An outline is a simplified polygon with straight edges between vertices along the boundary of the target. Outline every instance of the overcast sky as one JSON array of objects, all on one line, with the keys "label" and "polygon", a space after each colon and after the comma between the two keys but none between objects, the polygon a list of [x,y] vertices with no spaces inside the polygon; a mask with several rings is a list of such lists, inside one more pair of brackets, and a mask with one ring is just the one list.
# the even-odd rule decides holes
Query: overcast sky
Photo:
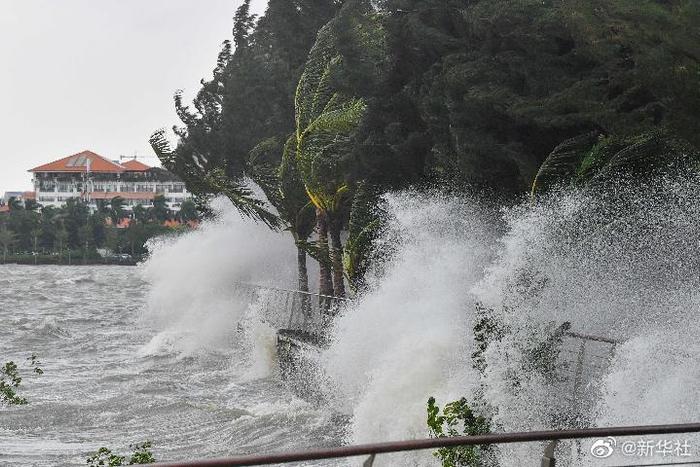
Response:
[{"label": "overcast sky", "polygon": [[[190,98],[196,93],[201,78],[210,77],[222,41],[231,37],[233,13],[243,0],[0,0],[0,91],[4,105],[0,110],[0,192],[31,189],[31,177],[27,170],[44,163],[88,149],[111,159],[124,155],[154,156],[148,144],[148,137],[156,129],[177,123],[172,97],[175,89],[183,89]],[[267,0],[252,0],[256,13],[262,13]],[[148,158],[145,163],[156,164],[157,160]]]}]

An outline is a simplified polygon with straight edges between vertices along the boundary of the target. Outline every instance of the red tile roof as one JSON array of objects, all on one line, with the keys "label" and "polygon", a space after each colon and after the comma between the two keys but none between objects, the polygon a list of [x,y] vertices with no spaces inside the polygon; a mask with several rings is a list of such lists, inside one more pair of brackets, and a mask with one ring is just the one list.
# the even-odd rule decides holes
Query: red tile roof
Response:
[{"label": "red tile roof", "polygon": [[28,200],[36,200],[36,192],[32,191],[28,191],[23,193],[23,199]]},{"label": "red tile roof", "polygon": [[86,172],[89,164],[90,172],[101,173],[121,173],[126,170],[124,167],[110,160],[91,151],[87,150],[32,169],[28,172],[59,172],[78,173]]},{"label": "red tile roof", "polygon": [[121,164],[127,171],[134,172],[143,172],[149,170],[151,167],[139,161],[133,159]]},{"label": "red tile roof", "polygon": [[0,207],[0,213],[3,213],[10,212],[10,208],[9,205],[3,205],[1,206]]}]

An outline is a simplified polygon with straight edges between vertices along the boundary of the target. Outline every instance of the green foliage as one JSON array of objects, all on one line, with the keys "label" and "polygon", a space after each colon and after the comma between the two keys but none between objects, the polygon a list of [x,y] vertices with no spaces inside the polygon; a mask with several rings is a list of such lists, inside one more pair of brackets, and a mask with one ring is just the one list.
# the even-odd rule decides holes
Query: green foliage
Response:
[{"label": "green foliage", "polygon": [[542,164],[533,183],[532,195],[543,193],[555,185],[598,185],[613,181],[620,176],[633,176],[640,179],[656,174],[687,168],[696,169],[700,166],[700,150],[684,139],[664,130],[658,130],[628,137],[600,136],[593,134],[584,135],[566,141],[557,146]]},{"label": "green foliage", "polygon": [[113,454],[111,450],[102,446],[100,449],[91,455],[87,459],[87,465],[90,467],[105,466],[112,467],[116,467],[124,465],[125,457]]},{"label": "green foliage", "polygon": [[118,196],[113,197],[110,202],[110,207],[109,214],[112,221],[113,225],[117,225],[121,219],[125,218],[124,205],[124,199]]},{"label": "green foliage", "polygon": [[296,154],[296,138],[292,135],[287,140],[283,149],[283,155],[279,170],[279,199],[276,206],[281,216],[288,223],[297,243],[306,242],[313,231],[316,220],[316,215],[314,207],[308,197],[298,168]]},{"label": "green foliage", "polygon": [[373,187],[365,182],[358,184],[353,198],[348,226],[348,238],[345,246],[343,260],[345,270],[352,288],[356,292],[363,288],[365,275],[369,269],[374,253],[374,241],[380,236],[383,225],[383,213],[380,206],[379,191],[377,187]]},{"label": "green foliage", "polygon": [[700,4],[692,0],[592,0],[578,1],[505,0],[483,1],[456,0],[381,0],[393,67],[382,86],[378,86],[362,137],[367,143],[357,155],[375,176],[395,185],[401,180],[450,179],[459,185],[471,183],[514,194],[528,187],[544,158],[562,141],[593,131],[616,136],[633,136],[660,127],[670,129],[697,146],[699,142],[695,111],[700,105],[700,32],[692,26],[700,15]]},{"label": "green foliage", "polygon": [[[558,325],[552,323],[545,328],[534,330],[528,338],[519,345],[523,356],[517,374],[530,374],[534,372],[551,381],[558,379],[558,359],[563,337],[570,329],[570,323],[566,322]],[[472,354],[472,366],[484,375],[487,367],[485,354],[490,345],[497,343],[513,332],[513,330],[500,321],[493,309],[488,308],[478,302],[475,308],[475,322],[473,330],[475,346],[475,350]],[[520,383],[514,373],[513,387],[517,387]],[[505,313],[513,313],[515,310],[505,309]]]},{"label": "green foliage", "polygon": [[311,50],[297,89],[295,104],[296,110],[296,142],[298,167],[307,192],[314,205],[331,216],[340,211],[348,196],[350,178],[353,171],[353,139],[367,108],[366,102],[355,94],[359,91],[346,83],[347,77],[353,75],[351,63],[360,62],[370,69],[377,70],[385,56],[382,28],[377,16],[366,2],[353,1],[347,3],[336,18],[320,30],[316,42]]},{"label": "green foliage", "polygon": [[[0,367],[0,404],[11,405],[25,405],[29,403],[26,398],[20,396],[17,392],[23,380],[19,373],[18,365],[12,361],[7,361],[3,367]],[[32,368],[32,372],[37,375],[41,375],[45,372],[40,367],[41,363],[36,355],[32,354],[28,359],[28,366]]]},{"label": "green foliage", "polygon": [[352,63],[362,64],[369,69],[379,69],[378,63],[385,55],[383,48],[383,32],[377,16],[369,2],[360,0],[347,1],[337,16],[320,30],[315,43],[310,52],[298,85],[295,100],[296,138],[296,164],[308,197],[317,210],[319,257],[326,258],[326,237],[330,238],[331,247],[329,253],[333,271],[332,281],[328,276],[323,259],[321,263],[321,293],[330,293],[331,282],[334,296],[345,295],[343,256],[343,248],[340,231],[346,222],[349,209],[347,203],[351,199],[352,173],[356,172],[353,151],[355,134],[361,123],[367,107],[366,102],[358,95],[358,88],[353,77]]},{"label": "green foliage", "polygon": [[[100,202],[93,213],[84,201],[76,198],[68,199],[65,205],[59,208],[45,206],[31,210],[23,209],[20,204],[8,214],[0,216],[0,252],[3,262],[11,261],[26,264],[36,263],[47,264],[63,264],[70,261],[73,265],[78,261],[94,263],[101,259],[97,249],[106,248],[116,253],[130,253],[134,256],[141,256],[147,253],[145,245],[153,237],[174,231],[162,226],[163,221],[176,217],[168,208],[163,196],[156,196],[152,207],[146,208],[140,205],[134,206],[132,221],[128,228],[117,228],[117,221],[130,217],[124,206],[124,201],[119,197],[113,198],[109,204]],[[190,203],[185,202],[182,207],[184,211],[180,213],[180,219],[195,220],[199,217],[196,208]]]},{"label": "green foliage", "polygon": [[[434,398],[430,396],[427,407],[427,422],[430,432],[430,436],[436,438],[483,435],[491,433],[491,425],[488,419],[474,413],[465,398],[446,404],[442,413]],[[487,465],[492,459],[492,448],[488,446],[457,446],[459,447],[440,448],[433,454],[440,459],[444,467],[451,467],[466,466],[477,467]]]},{"label": "green foliage", "polygon": [[[256,199],[246,184],[245,177],[249,176],[257,182],[262,180],[255,175],[275,172],[282,159],[282,150],[270,151],[263,167],[259,166],[251,155],[260,144],[271,138],[284,141],[294,128],[294,94],[306,57],[320,27],[328,21],[338,9],[335,1],[300,0],[270,0],[264,16],[258,19],[250,15],[248,1],[235,12],[234,27],[235,52],[228,41],[224,42],[211,81],[202,81],[202,87],[192,104],[193,109],[183,104],[180,91],[175,96],[176,109],[184,126],[175,130],[180,139],[175,149],[171,150],[162,131],[156,132],[151,139],[151,143],[164,166],[183,178],[189,188],[204,204],[211,195],[225,194],[241,212],[274,228],[282,228],[282,223],[267,210],[264,202]],[[262,182],[261,187],[274,206],[276,188]],[[284,221],[293,221],[291,216]]]},{"label": "green foliage", "polygon": [[151,451],[152,444],[149,440],[143,443],[131,446],[134,450],[127,464],[125,464],[127,457],[114,454],[109,448],[102,447],[87,458],[87,465],[90,467],[104,466],[109,467],[119,467],[125,465],[147,464],[154,463],[156,460]]},{"label": "green foliage", "polygon": [[[180,207],[179,216],[180,221],[184,223],[190,222],[198,220],[200,216],[196,204],[190,199],[183,201]],[[136,206],[133,211],[136,218]]]},{"label": "green foliage", "polygon": [[474,340],[476,349],[472,354],[472,366],[476,369],[483,375],[486,369],[485,353],[490,344],[501,340],[509,331],[494,315],[492,310],[484,306],[480,303],[476,303],[475,322],[473,330]]},{"label": "green foliage", "polygon": [[5,362],[5,366],[0,368],[0,402],[9,405],[24,405],[28,403],[26,399],[21,397],[16,393],[16,389],[20,386],[22,379],[19,375],[17,366],[13,361]]},{"label": "green foliage", "polygon": [[[700,106],[700,7],[696,0],[375,0],[271,0],[263,17],[251,15],[247,1],[235,13],[233,41],[224,41],[210,80],[203,85],[191,105],[184,105],[181,91],[175,94],[175,108],[184,126],[174,129],[180,140],[172,150],[160,130],[150,140],[163,165],[183,178],[202,203],[213,194],[225,194],[242,213],[277,229],[289,229],[297,245],[325,264],[332,259],[335,283],[344,271],[356,289],[362,280],[378,225],[354,193],[363,182],[379,191],[448,182],[455,190],[481,188],[511,200],[531,187],[533,195],[559,184],[595,184],[623,171],[638,175],[640,168],[676,163],[681,155],[698,153],[697,110]],[[321,237],[327,227],[331,242],[311,239],[314,222]],[[252,178],[268,199],[259,199],[247,183]],[[339,231],[348,228],[350,236],[344,252]],[[66,224],[71,239],[74,231]]]},{"label": "green foliage", "polygon": [[140,464],[146,464],[153,463],[156,461],[150,449],[152,447],[152,443],[149,440],[139,445],[134,446],[134,451],[129,461],[129,465]]},{"label": "green foliage", "polygon": [[0,246],[3,252],[3,262],[5,262],[8,254],[8,250],[16,244],[16,234],[4,226],[0,228]]},{"label": "green foliage", "polygon": [[154,151],[165,167],[177,174],[183,179],[191,192],[205,198],[209,195],[218,194],[226,196],[239,211],[244,215],[263,222],[267,225],[275,228],[279,226],[279,219],[267,209],[264,202],[255,198],[252,191],[241,178],[233,178],[226,173],[230,170],[224,161],[217,166],[216,160],[194,154],[183,156],[184,146],[175,151],[172,150],[165,136],[165,131],[161,129],[152,134],[150,143]]}]

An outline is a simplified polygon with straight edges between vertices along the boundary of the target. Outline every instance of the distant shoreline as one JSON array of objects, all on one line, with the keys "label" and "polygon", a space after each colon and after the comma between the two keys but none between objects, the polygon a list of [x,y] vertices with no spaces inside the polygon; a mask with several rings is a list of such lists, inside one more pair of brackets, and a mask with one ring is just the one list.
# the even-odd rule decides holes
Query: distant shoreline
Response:
[{"label": "distant shoreline", "polygon": [[70,262],[65,258],[54,261],[41,258],[34,259],[33,257],[22,258],[12,257],[3,262],[0,256],[0,266],[7,265],[40,266],[50,265],[55,266],[134,266],[138,265],[138,261],[134,260],[114,260],[89,258],[85,259],[79,257],[71,260]]}]

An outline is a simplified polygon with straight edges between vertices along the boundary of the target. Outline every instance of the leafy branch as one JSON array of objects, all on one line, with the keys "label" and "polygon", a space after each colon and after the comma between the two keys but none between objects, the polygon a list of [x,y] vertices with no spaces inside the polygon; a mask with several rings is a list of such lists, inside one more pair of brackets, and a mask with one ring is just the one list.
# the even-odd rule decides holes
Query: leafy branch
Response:
[{"label": "leafy branch", "polygon": [[[28,400],[16,393],[22,382],[17,364],[13,361],[7,361],[3,367],[0,367],[0,404],[11,405],[24,405],[28,404]],[[32,367],[34,373],[41,376],[44,372],[39,366],[41,363],[36,355],[32,354],[27,360],[29,361],[29,366]]]},{"label": "leafy branch", "polygon": [[152,443],[150,440],[143,443],[133,446],[134,451],[129,460],[128,464],[125,464],[126,456],[122,456],[115,454],[108,448],[102,447],[87,458],[87,465],[90,467],[97,467],[101,466],[112,467],[119,467],[125,465],[147,464],[154,463],[156,460],[151,451]]},{"label": "leafy branch", "polygon": [[[427,411],[428,415],[427,422],[430,432],[430,436],[436,438],[483,435],[491,432],[490,422],[487,418],[475,414],[465,398],[446,404],[443,410],[437,405],[434,397],[429,397]],[[440,448],[433,454],[442,461],[443,467],[454,467],[465,466],[474,467],[488,465],[492,457],[491,447],[487,446],[456,446],[458,447]]]}]

